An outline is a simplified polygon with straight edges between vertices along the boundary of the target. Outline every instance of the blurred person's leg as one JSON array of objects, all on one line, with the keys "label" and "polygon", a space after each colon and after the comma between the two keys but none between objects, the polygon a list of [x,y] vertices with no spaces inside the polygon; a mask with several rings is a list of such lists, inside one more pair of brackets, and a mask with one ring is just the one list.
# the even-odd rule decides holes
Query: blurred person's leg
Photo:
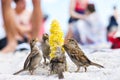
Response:
[{"label": "blurred person's leg", "polygon": [[32,38],[34,38],[39,37],[39,33],[42,22],[42,18],[43,20],[42,15],[41,4],[41,0],[32,0],[33,4],[34,9],[33,7],[32,21]]},{"label": "blurred person's leg", "polygon": [[67,41],[67,39],[69,39],[73,37],[72,27],[71,29],[72,25],[72,23],[70,23],[68,29],[68,31],[65,37],[65,42],[64,43],[68,42]]},{"label": "blurred person's leg", "polygon": [[5,28],[7,39],[7,46],[4,48],[2,50],[3,53],[6,53],[14,51],[17,45],[17,41],[15,37],[16,33],[16,31],[13,25],[14,23],[14,12],[12,8],[11,9],[11,4],[12,0],[9,0],[5,1],[7,0],[2,0],[2,9],[4,22]]}]

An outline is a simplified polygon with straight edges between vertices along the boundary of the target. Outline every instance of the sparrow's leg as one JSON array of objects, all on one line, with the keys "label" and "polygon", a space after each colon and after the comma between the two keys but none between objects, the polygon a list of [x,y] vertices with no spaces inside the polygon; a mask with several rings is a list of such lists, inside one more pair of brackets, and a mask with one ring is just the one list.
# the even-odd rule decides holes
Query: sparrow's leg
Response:
[{"label": "sparrow's leg", "polygon": [[67,71],[68,70],[67,63],[65,60],[65,71]]},{"label": "sparrow's leg", "polygon": [[42,57],[44,58],[44,64],[46,64],[46,57]]},{"label": "sparrow's leg", "polygon": [[87,67],[84,67],[86,73],[87,70]]},{"label": "sparrow's leg", "polygon": [[34,71],[34,70],[31,70],[29,71],[32,76]]},{"label": "sparrow's leg", "polygon": [[53,64],[51,62],[50,67],[50,75],[54,74],[53,73]]},{"label": "sparrow's leg", "polygon": [[79,72],[80,68],[80,66],[77,66],[77,70],[74,72]]},{"label": "sparrow's leg", "polygon": [[54,71],[52,69],[50,72],[50,75],[54,74]]}]

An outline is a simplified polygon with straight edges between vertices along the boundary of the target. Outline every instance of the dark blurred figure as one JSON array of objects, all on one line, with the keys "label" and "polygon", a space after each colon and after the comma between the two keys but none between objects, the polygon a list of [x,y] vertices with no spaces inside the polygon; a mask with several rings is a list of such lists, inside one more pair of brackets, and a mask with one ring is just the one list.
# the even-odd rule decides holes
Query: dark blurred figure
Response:
[{"label": "dark blurred figure", "polygon": [[113,40],[113,36],[116,32],[118,27],[117,16],[117,10],[115,5],[114,8],[113,6],[114,11],[113,15],[110,17],[109,23],[107,29],[107,37],[108,41],[112,42]]},{"label": "dark blurred figure", "polygon": [[[68,22],[69,27],[68,28],[68,33],[67,33],[65,38],[65,42],[66,44],[66,40],[72,37],[74,38],[79,42],[80,42],[79,33],[77,29],[76,30],[76,25],[75,27],[74,24],[77,20],[82,19],[83,19],[87,16],[83,15],[85,14],[85,10],[86,10],[88,4],[88,0],[71,0],[70,7],[69,8],[70,14],[70,18]],[[74,27],[75,33],[73,33],[72,28]]]},{"label": "dark blurred figure", "polygon": [[[112,44],[111,48],[113,49],[120,48],[120,36],[118,37],[119,36],[115,37],[117,33],[119,30],[118,29],[118,25],[119,27],[117,20],[118,22],[118,14],[117,7],[115,6],[112,8],[114,9],[114,13],[113,14],[110,18],[109,24],[107,28],[107,36],[108,42],[109,40]],[[119,33],[118,32],[118,34],[119,34]]]}]

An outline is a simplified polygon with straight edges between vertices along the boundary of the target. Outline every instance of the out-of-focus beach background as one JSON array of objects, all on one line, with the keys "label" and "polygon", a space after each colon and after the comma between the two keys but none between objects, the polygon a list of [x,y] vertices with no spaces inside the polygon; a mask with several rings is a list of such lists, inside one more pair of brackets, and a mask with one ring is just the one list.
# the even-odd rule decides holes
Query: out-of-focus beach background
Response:
[{"label": "out-of-focus beach background", "polygon": [[[67,30],[68,24],[67,24],[69,17],[69,8],[70,0],[63,0],[65,1],[57,0],[44,0],[42,1],[43,5],[42,3],[43,6],[43,10],[44,12],[49,14],[49,19],[46,25],[47,25],[46,28],[47,26],[46,32],[49,32],[49,28],[50,26],[51,20],[56,19],[58,19],[60,22],[61,26],[65,33]],[[104,26],[107,26],[108,25],[109,17],[112,15],[113,11],[113,6],[117,6],[119,13],[120,11],[120,4],[119,6],[120,1],[118,0],[113,0],[115,1],[111,0],[99,0],[101,1],[95,0],[89,0],[89,2],[95,4],[96,10],[99,14],[100,18],[101,16],[101,21],[103,22]],[[31,9],[32,7],[30,3],[28,5],[28,9]]]},{"label": "out-of-focus beach background", "polygon": [[[51,20],[56,19],[58,19],[60,22],[61,26],[65,33],[66,33],[68,25],[67,23],[69,18],[69,8],[70,0],[63,0],[65,1],[57,0],[42,0],[42,6],[43,12],[47,13],[49,16],[49,18],[46,24],[46,32],[50,32],[49,31]],[[101,1],[95,0],[89,0],[90,3],[94,3],[96,7],[97,13],[98,11],[100,18],[101,16],[102,23],[103,21],[104,26],[107,26],[108,24],[108,20],[111,15],[112,15],[113,11],[113,6],[115,6],[115,4],[120,12],[120,4],[119,6],[120,1],[118,0],[113,0],[115,1],[111,0],[99,0]],[[27,8],[28,10],[32,10],[33,9],[31,1],[28,1],[27,6],[28,6]]]},{"label": "out-of-focus beach background", "polygon": [[[45,28],[46,27],[45,31],[48,32],[49,32],[50,25],[52,20],[55,19],[59,20],[60,23],[62,28],[64,31],[64,33],[66,33],[68,26],[67,21],[68,23],[69,15],[69,10],[70,0],[63,0],[65,1],[57,0],[42,0],[42,8],[43,12],[49,15],[49,19],[47,20],[46,24]],[[113,11],[113,6],[117,6],[119,13],[120,11],[120,4],[119,6],[120,1],[118,0],[113,0],[115,1],[111,0],[99,0],[101,1],[95,0],[89,0],[89,2],[95,4],[96,10],[99,14],[100,18],[101,16],[101,21],[103,22],[104,26],[107,26],[108,25],[109,17],[112,15]],[[27,1],[27,9],[31,11],[33,10],[32,2],[28,0]],[[12,6],[13,4],[13,8],[15,6],[13,2]]]}]

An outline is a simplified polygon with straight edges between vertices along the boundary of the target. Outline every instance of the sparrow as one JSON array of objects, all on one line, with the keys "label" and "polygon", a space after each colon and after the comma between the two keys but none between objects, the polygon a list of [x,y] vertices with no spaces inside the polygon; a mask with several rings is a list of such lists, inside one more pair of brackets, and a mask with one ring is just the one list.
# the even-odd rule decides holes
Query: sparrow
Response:
[{"label": "sparrow", "polygon": [[46,59],[50,60],[50,56],[49,55],[51,51],[50,49],[49,40],[49,36],[46,32],[44,35],[43,33],[41,45],[41,49],[43,54],[44,62],[45,65],[46,63]]},{"label": "sparrow", "polygon": [[87,70],[87,67],[91,65],[93,65],[100,68],[104,68],[102,65],[95,63],[88,59],[87,56],[85,56],[84,52],[81,50],[76,41],[77,40],[72,39],[68,39],[68,40],[67,44],[64,44],[63,46],[68,55],[73,62],[73,64],[74,62],[77,67],[77,70],[74,72],[78,72],[80,69],[80,67],[84,67],[86,73]]},{"label": "sparrow", "polygon": [[50,74],[55,74],[53,73],[58,74],[59,79],[63,79],[64,77],[63,72],[65,71],[66,65],[66,58],[64,52],[63,54],[60,47],[57,47],[57,49],[56,54],[55,52],[56,57],[52,58],[50,62]]},{"label": "sparrow", "polygon": [[30,46],[31,50],[30,54],[29,54],[24,63],[24,65],[23,69],[22,69],[19,71],[13,74],[15,75],[21,73],[19,72],[27,71],[28,70],[32,76],[34,72],[34,71],[39,65],[39,64],[42,59],[42,57],[38,47],[37,48],[36,43],[39,41],[36,39],[32,39],[30,42]]}]

